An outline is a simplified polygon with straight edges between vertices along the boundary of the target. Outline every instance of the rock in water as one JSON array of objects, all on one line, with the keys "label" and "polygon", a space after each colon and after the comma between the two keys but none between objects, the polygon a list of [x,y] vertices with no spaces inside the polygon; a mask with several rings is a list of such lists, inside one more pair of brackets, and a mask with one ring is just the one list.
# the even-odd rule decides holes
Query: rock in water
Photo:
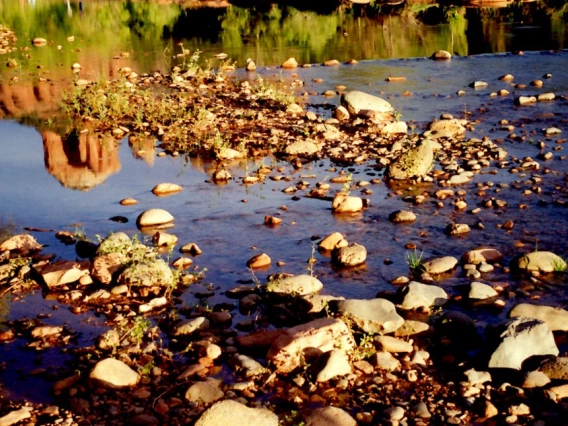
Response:
[{"label": "rock in water", "polygon": [[559,256],[551,252],[545,251],[538,251],[526,254],[517,259],[516,265],[518,269],[530,271],[538,271],[548,273],[558,270],[561,271],[566,270],[568,266],[564,260]]},{"label": "rock in water", "polygon": [[361,112],[366,111],[371,111],[376,113],[385,114],[385,117],[391,114],[394,110],[390,103],[383,99],[360,91],[351,91],[342,95],[341,100],[341,104],[346,107],[349,113],[353,115],[357,115]]},{"label": "rock in water", "polygon": [[345,267],[351,267],[360,265],[364,263],[367,256],[367,252],[365,247],[358,244],[354,243],[348,246],[335,248],[332,252],[332,261],[337,265]]},{"label": "rock in water", "polygon": [[12,237],[4,241],[0,245],[0,252],[8,251],[20,253],[22,255],[27,256],[30,252],[39,251],[42,249],[42,246],[37,242],[33,236],[26,234],[20,234]]},{"label": "rock in water", "polygon": [[436,60],[449,60],[453,57],[452,56],[448,51],[442,50],[438,50],[432,54],[431,59]]},{"label": "rock in water", "polygon": [[139,228],[150,227],[158,227],[162,225],[166,225],[173,222],[174,218],[170,213],[165,210],[161,209],[151,209],[145,211],[137,217],[137,224]]},{"label": "rock in water", "polygon": [[108,358],[98,362],[90,373],[89,378],[101,386],[116,389],[120,389],[136,385],[140,379],[140,376],[122,361],[112,358]]},{"label": "rock in water", "polygon": [[303,296],[313,294],[318,292],[323,288],[323,284],[316,277],[304,274],[301,275],[286,277],[269,281],[266,287],[266,291],[272,293],[287,294]]},{"label": "rock in water", "polygon": [[294,59],[296,58],[291,57],[282,64],[281,67],[287,69],[293,69],[298,67],[298,62]]},{"label": "rock in water", "polygon": [[332,203],[332,209],[333,213],[353,213],[360,212],[363,208],[363,200],[359,197],[349,196],[344,193],[338,193],[335,197]]},{"label": "rock in water", "polygon": [[396,331],[405,321],[396,311],[395,305],[391,302],[385,299],[376,298],[378,299],[355,299],[334,301],[330,301],[329,306],[334,310],[352,320],[360,328],[367,333],[376,334],[374,333],[387,334]]},{"label": "rock in water", "polygon": [[399,290],[399,294],[402,300],[401,305],[402,308],[407,309],[426,308],[432,306],[440,306],[447,302],[448,296],[446,292],[441,287],[423,284],[415,281],[413,281]]},{"label": "rock in water", "polygon": [[434,152],[439,149],[440,146],[437,142],[425,139],[417,146],[400,155],[388,168],[386,174],[389,179],[401,180],[425,176],[431,169],[434,159]]},{"label": "rock in water", "polygon": [[558,355],[559,351],[556,345],[553,334],[545,323],[539,320],[527,318],[516,318],[508,321],[497,327],[498,332],[496,349],[492,353],[488,364],[489,368],[507,368],[520,370],[523,362],[532,356],[539,355]]},{"label": "rock in water", "polygon": [[172,183],[161,183],[157,185],[152,189],[152,193],[153,193],[158,196],[163,196],[168,195],[179,192],[183,190],[183,187],[179,185]]}]

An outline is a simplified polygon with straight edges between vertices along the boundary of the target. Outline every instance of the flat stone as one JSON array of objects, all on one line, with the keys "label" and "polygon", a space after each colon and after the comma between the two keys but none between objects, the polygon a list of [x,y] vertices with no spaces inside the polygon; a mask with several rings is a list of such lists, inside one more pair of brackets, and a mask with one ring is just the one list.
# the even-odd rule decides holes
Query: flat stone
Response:
[{"label": "flat stone", "polygon": [[207,318],[203,317],[199,317],[191,319],[185,320],[175,327],[173,334],[177,336],[185,336],[193,334],[195,331],[209,328],[209,322]]},{"label": "flat stone", "polygon": [[161,196],[170,195],[179,192],[183,190],[183,187],[177,184],[171,183],[161,183],[157,185],[152,189],[152,193],[157,196]]},{"label": "flat stone", "polygon": [[472,282],[470,285],[470,290],[468,295],[469,299],[474,300],[482,300],[492,298],[498,295],[497,291],[490,286],[486,284],[478,282]]},{"label": "flat stone", "polygon": [[454,257],[450,256],[441,257],[432,259],[424,262],[422,266],[427,273],[431,274],[440,274],[448,272],[454,269],[458,263],[458,260]]},{"label": "flat stone", "polygon": [[342,234],[338,232],[335,232],[325,237],[318,245],[318,248],[322,250],[329,251],[333,250],[335,248],[340,247],[344,247],[348,245],[348,242],[344,238]]},{"label": "flat stone", "polygon": [[343,321],[338,319],[326,318],[322,318],[289,329],[283,334],[275,340],[267,354],[267,360],[275,366],[277,372],[284,373],[290,372],[300,365],[303,357],[312,353],[316,353],[327,352],[338,347],[347,351],[355,347],[355,341],[350,331]]},{"label": "flat stone", "polygon": [[330,307],[351,320],[366,333],[375,334],[387,334],[396,331],[404,323],[404,319],[397,313],[395,305],[391,302],[385,299],[375,298],[377,299],[353,299],[341,301],[334,301],[330,302]]},{"label": "flat stone", "polygon": [[139,374],[134,371],[122,361],[112,358],[108,358],[98,362],[90,373],[89,378],[100,386],[116,389],[120,389],[134,386],[139,382],[140,378]]},{"label": "flat stone", "polygon": [[393,371],[399,368],[401,364],[391,353],[382,351],[384,352],[378,352],[374,354],[373,359],[374,363],[378,369],[383,370],[389,371]]},{"label": "flat stone", "polygon": [[89,271],[86,266],[81,263],[70,261],[59,261],[40,268],[38,271],[49,288],[55,288],[78,281],[83,276],[89,275]]},{"label": "flat stone", "polygon": [[391,336],[376,336],[374,339],[380,346],[382,350],[387,352],[394,353],[409,353],[413,351],[413,347],[411,343],[396,338]]},{"label": "flat stone", "polygon": [[481,247],[469,251],[464,254],[461,259],[462,263],[468,264],[472,264],[477,265],[485,262],[490,263],[498,261],[504,256],[497,250],[493,248],[485,247]]},{"label": "flat stone", "polygon": [[317,293],[323,288],[323,284],[316,277],[305,274],[270,280],[266,286],[266,291],[270,293],[277,293],[304,296]]},{"label": "flat stone", "polygon": [[382,113],[393,113],[393,108],[390,103],[383,99],[360,91],[349,91],[351,92],[344,93],[341,98],[341,104],[346,107],[349,113],[355,115],[359,114],[362,111],[372,111]]},{"label": "flat stone", "polygon": [[225,400],[216,403],[202,414],[195,424],[195,426],[252,426],[279,426],[279,421],[278,416],[267,409],[263,408],[250,408],[245,405],[233,400]]}]

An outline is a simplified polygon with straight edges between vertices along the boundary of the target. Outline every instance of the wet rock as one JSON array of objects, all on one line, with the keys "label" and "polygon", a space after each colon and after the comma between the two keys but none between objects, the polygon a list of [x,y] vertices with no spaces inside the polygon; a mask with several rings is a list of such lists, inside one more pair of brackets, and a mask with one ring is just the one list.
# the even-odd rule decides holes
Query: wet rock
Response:
[{"label": "wet rock", "polygon": [[431,59],[436,60],[450,60],[452,56],[448,51],[442,50],[438,50],[432,54]]},{"label": "wet rock", "polygon": [[489,368],[500,368],[521,369],[522,362],[532,356],[539,355],[558,355],[559,351],[555,343],[552,333],[548,327],[544,322],[538,320],[526,318],[516,318],[505,322],[501,326],[497,326],[498,334],[496,337],[497,343],[497,347],[492,353],[488,364]]},{"label": "wet rock", "polygon": [[172,271],[166,262],[162,259],[156,259],[147,263],[136,264],[126,267],[118,278],[118,282],[121,284],[140,286],[149,286],[156,285],[171,286],[174,282],[174,277]]},{"label": "wet rock", "polygon": [[31,413],[34,408],[25,406],[17,410],[14,410],[10,412],[2,417],[0,417],[0,426],[10,426],[17,423],[22,421],[31,417]]},{"label": "wet rock", "polygon": [[533,318],[545,322],[551,331],[568,331],[568,311],[558,307],[545,306],[541,305],[535,305],[526,303],[522,303],[515,306],[509,313],[509,317],[513,318],[518,317]]},{"label": "wet rock", "polygon": [[393,112],[393,108],[388,102],[381,98],[359,91],[351,91],[342,95],[341,100],[341,104],[346,107],[350,114],[357,115],[363,111],[370,111],[387,115]]},{"label": "wet rock", "polygon": [[340,247],[344,247],[348,245],[348,242],[344,238],[342,234],[338,232],[335,232],[325,237],[318,245],[318,249],[326,251],[330,251],[336,248]]},{"label": "wet rock", "polygon": [[166,225],[172,223],[174,219],[170,213],[165,210],[161,209],[149,209],[140,214],[137,219],[137,225],[139,228],[150,227],[158,227],[162,225]]},{"label": "wet rock", "polygon": [[173,247],[178,242],[178,238],[175,235],[164,232],[157,231],[153,236],[152,239],[154,246],[159,247],[163,247],[168,246]]},{"label": "wet rock", "polygon": [[275,366],[277,372],[286,373],[290,372],[300,365],[303,357],[311,354],[318,353],[327,352],[339,346],[343,349],[347,351],[355,347],[355,342],[351,333],[343,321],[337,319],[327,318],[323,318],[288,329],[284,334],[277,338],[272,345],[267,355],[267,360]]},{"label": "wet rock", "polygon": [[185,320],[175,327],[173,334],[176,336],[185,336],[193,334],[195,331],[209,328],[209,321],[204,317],[198,317],[191,319]]},{"label": "wet rock", "polygon": [[546,361],[540,366],[539,370],[543,372],[549,379],[554,380],[568,380],[568,357],[555,357],[554,359],[550,359]]},{"label": "wet rock", "polygon": [[405,153],[401,154],[388,168],[386,174],[388,178],[398,180],[403,180],[412,178],[425,176],[431,168],[434,158],[434,152],[439,149],[440,145],[435,142],[427,139],[422,141],[417,147],[411,149]]},{"label": "wet rock", "polygon": [[310,156],[315,154],[319,152],[322,148],[318,144],[313,141],[309,140],[305,140],[303,141],[296,141],[286,146],[285,153],[289,155],[300,155]]},{"label": "wet rock", "polygon": [[224,393],[219,387],[219,381],[211,379],[199,382],[198,382],[189,387],[185,394],[185,398],[188,402],[193,403],[209,404],[218,400],[224,397]]},{"label": "wet rock", "polygon": [[336,248],[332,251],[332,260],[334,264],[344,267],[351,267],[360,265],[364,263],[367,256],[367,252],[365,247],[358,244],[354,243],[348,246]]},{"label": "wet rock", "polygon": [[544,94],[539,94],[537,99],[539,102],[546,101],[553,101],[556,97],[557,96],[553,93],[542,93]]},{"label": "wet rock", "polygon": [[247,71],[255,71],[257,67],[255,62],[250,58],[248,58],[246,62],[246,67],[245,67]]},{"label": "wet rock", "polygon": [[464,126],[467,122],[466,120],[452,119],[441,119],[429,123],[427,131],[424,136],[431,136],[437,138],[446,137],[451,138],[460,136],[464,134],[466,130]]},{"label": "wet rock", "polygon": [[161,183],[157,185],[152,189],[152,193],[157,196],[161,196],[170,195],[179,192],[183,190],[183,187],[177,184],[171,183]]},{"label": "wet rock", "polygon": [[537,98],[533,96],[519,96],[519,97],[515,99],[515,104],[520,106],[525,105],[532,104],[537,102]]},{"label": "wet rock", "polygon": [[338,376],[346,375],[352,373],[352,368],[349,362],[348,356],[344,350],[338,349],[334,349],[329,352],[327,361],[324,367],[317,375],[316,382],[326,382]]},{"label": "wet rock", "polygon": [[404,210],[399,210],[394,212],[389,215],[389,220],[394,223],[412,222],[416,220],[416,216],[413,212]]},{"label": "wet rock", "polygon": [[271,263],[271,259],[267,254],[263,253],[256,255],[249,259],[246,264],[249,268],[254,269],[259,269],[268,267]]},{"label": "wet rock", "polygon": [[229,181],[232,177],[230,173],[226,170],[224,169],[220,169],[222,170],[218,170],[213,173],[212,178],[214,182],[225,182]]},{"label": "wet rock", "polygon": [[389,371],[393,371],[400,368],[400,363],[391,353],[387,352],[376,352],[372,358],[373,362],[378,369],[383,370]]},{"label": "wet rock", "polygon": [[180,252],[185,254],[189,254],[193,256],[196,256],[202,254],[202,250],[200,249],[196,243],[189,243],[180,248]]},{"label": "wet rock", "polygon": [[330,308],[352,321],[366,333],[375,334],[387,334],[396,331],[404,323],[404,319],[397,313],[395,305],[391,302],[385,299],[376,298],[378,299],[352,299],[341,301],[334,301],[330,302]]},{"label": "wet rock", "polygon": [[264,366],[257,361],[252,358],[241,354],[237,354],[232,357],[230,363],[233,368],[238,371],[243,373],[244,376],[248,378],[258,376],[263,374],[268,371]]},{"label": "wet rock", "polygon": [[344,213],[353,213],[360,212],[363,208],[363,201],[360,197],[350,196],[343,193],[338,193],[334,198],[332,205],[332,211],[339,214]]},{"label": "wet rock", "polygon": [[539,251],[526,254],[516,259],[516,267],[521,270],[534,271],[538,271],[546,273],[550,273],[556,270],[564,270],[568,268],[568,266],[564,260],[559,256],[551,252],[545,251]]},{"label": "wet rock", "polygon": [[531,371],[533,372],[528,372],[525,376],[522,386],[524,388],[536,388],[543,387],[547,385],[551,382],[550,378],[544,373],[541,371]]},{"label": "wet rock", "polygon": [[250,408],[236,401],[230,400],[225,400],[216,403],[202,414],[195,424],[195,426],[249,426],[253,425],[258,426],[279,426],[278,416],[265,408]]},{"label": "wet rock", "polygon": [[223,160],[231,160],[240,159],[244,157],[243,153],[234,149],[226,147],[222,147],[217,151],[216,155],[218,159]]},{"label": "wet rock", "polygon": [[479,282],[472,282],[470,285],[470,289],[467,297],[471,300],[480,300],[489,299],[497,296],[498,294],[493,287],[483,283]]},{"label": "wet rock", "polygon": [[138,201],[136,199],[132,198],[124,198],[126,199],[122,199],[119,203],[124,206],[127,206],[134,205],[138,204]]},{"label": "wet rock", "polygon": [[488,83],[484,81],[475,81],[471,83],[470,84],[469,86],[475,89],[479,89],[486,88],[488,85]]},{"label": "wet rock", "polygon": [[304,417],[305,425],[308,426],[357,426],[357,422],[347,412],[340,408],[331,406],[316,409],[311,411]]},{"label": "wet rock", "polygon": [[473,177],[473,173],[469,171],[464,171],[464,172],[451,176],[449,180],[446,182],[450,185],[460,185],[470,182]]},{"label": "wet rock", "polygon": [[147,303],[139,305],[138,310],[139,313],[142,314],[149,312],[155,309],[161,308],[167,305],[168,303],[168,299],[164,296],[160,297],[154,298]]},{"label": "wet rock", "polygon": [[140,376],[122,361],[112,358],[106,358],[106,359],[99,361],[89,375],[89,379],[100,386],[116,389],[120,389],[134,386],[140,381]]},{"label": "wet rock", "polygon": [[36,270],[42,277],[49,289],[50,288],[55,288],[78,281],[80,278],[89,274],[87,267],[81,263],[69,261],[59,261],[40,268],[36,268]]},{"label": "wet rock", "polygon": [[316,278],[312,276],[304,274],[305,275],[299,275],[270,280],[267,284],[266,289],[268,292],[273,293],[289,294],[303,296],[313,294],[318,292],[323,288],[323,284]]},{"label": "wet rock", "polygon": [[382,350],[387,352],[394,353],[409,353],[413,351],[413,347],[411,343],[396,338],[391,336],[376,336],[374,340],[379,344]]},{"label": "wet rock", "polygon": [[293,69],[298,67],[298,63],[295,59],[295,58],[292,57],[288,59],[281,65],[282,68],[289,69]]},{"label": "wet rock", "polygon": [[469,233],[471,230],[469,226],[470,225],[459,223],[455,224],[449,224],[446,228],[445,232],[450,235],[461,235]]},{"label": "wet rock", "polygon": [[105,332],[98,337],[96,344],[98,348],[104,351],[113,349],[119,345],[120,341],[120,336],[118,332],[114,329],[110,329]]},{"label": "wet rock", "polygon": [[119,252],[115,252],[99,256],[96,257],[93,261],[91,271],[91,276],[103,284],[107,285],[111,283],[115,277],[124,267],[126,260],[126,256]]},{"label": "wet rock", "polygon": [[34,237],[28,234],[20,234],[7,239],[0,244],[0,252],[8,251],[21,254],[21,255],[26,256],[34,252],[40,251],[42,247],[35,239]]},{"label": "wet rock", "polygon": [[499,80],[504,81],[510,81],[514,80],[514,76],[511,74],[506,74],[500,77],[499,76]]},{"label": "wet rock", "polygon": [[180,270],[184,270],[189,268],[193,264],[193,260],[191,258],[185,257],[179,257],[177,258],[171,262],[171,266],[176,269]]},{"label": "wet rock", "polygon": [[458,260],[454,257],[450,256],[441,257],[432,259],[424,262],[422,266],[425,271],[430,274],[440,274],[448,272],[454,269],[458,263]]},{"label": "wet rock", "polygon": [[35,37],[32,41],[32,44],[35,46],[44,46],[47,44],[47,40],[44,38],[39,37]]},{"label": "wet rock", "polygon": [[426,308],[432,306],[440,306],[447,302],[448,296],[446,292],[440,287],[432,285],[428,285],[413,281],[407,285],[399,289],[399,296],[401,300],[401,307],[404,309]]},{"label": "wet rock", "polygon": [[485,262],[490,263],[498,261],[504,256],[497,250],[492,248],[485,247],[481,247],[469,251],[464,254],[461,259],[462,263],[467,264],[472,264],[477,265]]}]

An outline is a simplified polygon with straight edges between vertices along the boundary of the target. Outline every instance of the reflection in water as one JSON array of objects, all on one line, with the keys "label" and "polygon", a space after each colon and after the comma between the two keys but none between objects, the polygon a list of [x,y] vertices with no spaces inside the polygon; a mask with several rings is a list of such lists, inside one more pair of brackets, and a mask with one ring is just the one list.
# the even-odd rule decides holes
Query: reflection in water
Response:
[{"label": "reflection in water", "polygon": [[27,81],[15,84],[0,83],[0,119],[7,117],[18,117],[30,114],[44,115],[53,111],[54,105],[61,97],[62,86],[43,82],[35,82]]},{"label": "reflection in water", "polygon": [[45,166],[47,171],[52,175],[65,187],[85,191],[89,190],[102,183],[110,176],[118,172],[121,167],[118,155],[118,145],[111,136],[101,140],[97,135],[90,133],[77,134],[73,133],[64,139],[61,135],[49,130],[41,132],[43,140]]},{"label": "reflection in water", "polygon": [[156,144],[154,138],[152,137],[130,136],[128,142],[130,147],[131,147],[134,158],[140,159],[147,163],[149,166],[153,166],[155,158]]}]

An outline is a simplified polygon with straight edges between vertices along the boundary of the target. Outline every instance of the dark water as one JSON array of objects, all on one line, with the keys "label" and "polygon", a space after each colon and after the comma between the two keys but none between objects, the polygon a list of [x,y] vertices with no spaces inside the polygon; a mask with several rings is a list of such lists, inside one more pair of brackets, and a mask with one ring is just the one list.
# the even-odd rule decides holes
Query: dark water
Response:
[{"label": "dark water", "polygon": [[[383,11],[342,10],[331,15],[283,7],[187,10],[175,5],[111,2],[84,3],[82,12],[75,3],[48,2],[36,5],[1,1],[0,20],[20,34],[19,47],[28,46],[27,37],[45,36],[51,44],[31,50],[31,58],[18,51],[19,68],[0,72],[0,107],[7,119],[0,122],[0,220],[18,226],[83,232],[92,239],[116,230],[136,234],[135,219],[144,209],[165,208],[176,218],[173,230],[182,244],[196,242],[204,252],[194,263],[207,271],[205,282],[191,287],[182,297],[185,305],[226,301],[221,293],[240,282],[253,280],[245,261],[263,251],[273,259],[273,267],[255,274],[261,281],[274,272],[306,273],[314,239],[339,230],[348,240],[367,246],[367,265],[354,270],[335,270],[327,257],[317,253],[313,272],[324,284],[324,292],[352,298],[370,298],[382,291],[396,290],[388,281],[408,273],[406,242],[416,243],[426,257],[440,255],[460,256],[467,250],[486,243],[504,252],[506,264],[516,255],[537,248],[566,255],[568,220],[565,208],[553,202],[566,199],[564,176],[568,170],[563,151],[554,151],[555,159],[541,165],[553,172],[544,175],[543,194],[526,197],[511,187],[497,192],[494,186],[487,193],[507,200],[512,207],[502,211],[485,210],[477,216],[455,211],[449,204],[438,210],[430,201],[416,207],[389,193],[401,189],[404,195],[436,191],[435,183],[417,187],[390,188],[384,183],[372,186],[371,207],[360,215],[345,217],[332,215],[329,202],[303,197],[295,201],[281,190],[303,179],[314,184],[337,175],[328,161],[316,162],[297,171],[271,157],[254,162],[234,163],[229,170],[236,179],[221,187],[207,181],[216,164],[199,158],[158,157],[153,139],[130,147],[128,137],[117,146],[93,137],[70,135],[64,123],[52,122],[50,114],[66,80],[71,77],[70,64],[78,60],[84,66],[80,77],[113,76],[118,66],[131,66],[141,73],[157,68],[165,69],[185,58],[170,58],[176,50],[201,48],[204,58],[223,50],[240,63],[252,56],[261,65],[274,65],[293,55],[301,62],[318,63],[330,58],[363,60],[355,66],[319,67],[294,71],[307,84],[299,91],[321,93],[340,84],[385,97],[419,133],[432,118],[446,112],[480,121],[468,136],[489,136],[515,157],[538,156],[537,142],[544,139],[551,149],[566,133],[546,141],[541,129],[555,125],[565,131],[567,100],[519,108],[513,105],[513,96],[553,91],[558,95],[568,94],[568,51],[551,52],[565,47],[564,6],[542,2],[512,5],[501,9],[478,9],[417,5]],[[2,381],[15,398],[28,396],[35,400],[46,401],[48,384],[25,374],[38,365],[62,366],[65,360],[56,349],[39,355],[13,350],[24,342],[0,346],[0,356],[10,366],[2,375]],[[80,346],[89,344],[101,328],[92,326],[90,314],[75,316],[38,292],[14,303],[4,303],[3,318],[14,319],[51,313],[48,324],[68,323],[77,332]],[[497,174],[477,175],[467,187],[468,211],[484,198],[475,195],[475,185],[484,182],[525,184],[532,174],[521,176],[492,168]],[[261,184],[245,187],[239,181],[261,165],[282,166],[292,182],[266,180]],[[51,232],[32,233],[47,251],[67,260],[76,258],[75,247],[62,245]],[[486,229],[474,229],[465,239],[444,235],[444,226],[455,221],[475,225],[481,219]],[[469,311],[481,327],[504,316],[515,300],[502,312],[475,310],[456,304],[449,307]],[[418,214],[418,223],[397,227],[386,220],[391,211],[407,208]],[[161,181],[183,185],[183,192],[164,198],[155,197],[150,190]],[[339,98],[308,97],[306,108],[329,116],[328,104],[337,105]],[[505,284],[515,289],[525,284],[499,270],[482,278],[484,282]],[[354,182],[382,176],[373,163],[352,168]],[[444,63],[420,59],[443,47],[463,56]],[[515,125],[515,133],[527,135],[525,142],[513,142],[497,123],[505,117]],[[438,283],[455,293],[469,281],[458,272]],[[565,291],[559,287],[554,295],[540,293],[543,303],[567,304]],[[292,80],[292,72],[261,68],[259,75]],[[515,74],[515,83],[526,83],[527,89],[516,89],[497,78],[505,73]],[[264,215],[279,215],[284,223],[275,229],[263,226]],[[211,282],[218,290],[213,298],[201,300],[194,295],[206,290]],[[527,83],[547,73],[553,74],[539,90]],[[489,82],[487,89],[476,90],[466,87],[475,79]],[[138,198],[139,204],[125,208],[118,203],[124,197]],[[408,77],[404,83],[386,83],[384,78],[396,75]],[[516,226],[508,233],[496,226],[510,219]],[[489,96],[503,87],[512,92],[507,98]],[[122,225],[107,219],[118,214],[130,220]],[[523,56],[504,53],[514,50],[527,50]],[[255,78],[240,70],[238,78]],[[111,58],[129,51],[129,57]],[[312,78],[323,78],[323,83],[313,83]],[[37,82],[38,75],[52,81]],[[65,39],[74,34],[73,44]],[[462,88],[466,96],[455,95]],[[522,202],[530,209],[518,209]]]}]

